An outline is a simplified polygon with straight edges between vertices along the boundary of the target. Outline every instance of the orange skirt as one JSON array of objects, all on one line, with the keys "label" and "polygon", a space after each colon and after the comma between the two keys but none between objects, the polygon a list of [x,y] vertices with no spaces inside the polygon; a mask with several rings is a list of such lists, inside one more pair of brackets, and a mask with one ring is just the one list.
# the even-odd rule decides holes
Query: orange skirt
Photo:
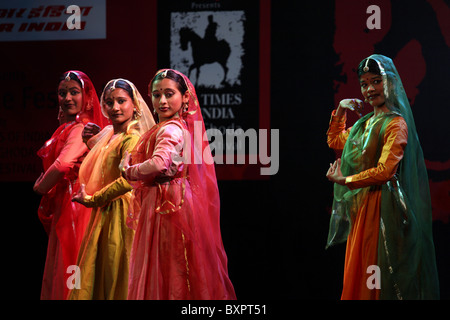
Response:
[{"label": "orange skirt", "polygon": [[[352,223],[352,228],[349,234],[347,241],[344,270],[343,290],[341,300],[375,300],[379,299],[380,289],[375,288],[371,289],[367,284],[367,280],[371,277],[373,278],[374,272],[367,268],[370,266],[377,265],[377,256],[380,220],[381,190],[370,191],[362,202],[357,214]],[[372,283],[371,278],[368,283]]]}]

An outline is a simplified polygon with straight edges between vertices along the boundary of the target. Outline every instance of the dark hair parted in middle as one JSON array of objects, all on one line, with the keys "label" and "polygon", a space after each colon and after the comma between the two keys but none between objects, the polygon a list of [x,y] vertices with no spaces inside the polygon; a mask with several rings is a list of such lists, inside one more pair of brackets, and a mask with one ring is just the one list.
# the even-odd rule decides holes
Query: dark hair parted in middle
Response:
[{"label": "dark hair parted in middle", "polygon": [[177,83],[177,87],[179,91],[183,94],[188,90],[187,86],[182,76],[181,76],[169,69],[161,72],[157,74],[154,78],[151,83],[151,87],[152,89],[154,81],[159,81],[165,78],[171,79]]},{"label": "dark hair parted in middle", "polygon": [[[360,63],[357,69],[357,73],[358,77],[360,77],[365,73],[369,72],[377,75],[381,75],[381,72],[377,62],[373,59],[367,58],[360,62]],[[366,62],[367,64],[368,70],[364,70],[365,66],[366,68]],[[368,63],[367,61],[368,59]]]},{"label": "dark hair parted in middle", "polygon": [[116,80],[118,81],[112,81],[106,86],[104,90],[105,92],[110,89],[114,86],[114,88],[120,88],[126,91],[130,97],[131,98],[133,99],[133,90],[131,86],[125,81],[121,80]]}]

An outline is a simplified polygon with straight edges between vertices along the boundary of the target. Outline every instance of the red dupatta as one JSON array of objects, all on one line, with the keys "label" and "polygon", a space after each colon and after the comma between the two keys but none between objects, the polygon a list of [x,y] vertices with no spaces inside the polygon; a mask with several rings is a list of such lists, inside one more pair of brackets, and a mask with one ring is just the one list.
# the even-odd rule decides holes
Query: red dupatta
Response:
[{"label": "red dupatta", "polygon": [[[38,216],[49,236],[46,259],[41,292],[41,299],[66,299],[68,288],[66,282],[68,266],[76,263],[76,259],[83,234],[89,218],[90,209],[84,207],[71,201],[72,194],[78,192],[79,187],[78,172],[83,156],[65,173],[65,175],[47,194],[43,195],[38,210]],[[74,127],[81,123],[93,122],[102,127],[109,122],[101,113],[99,101],[94,87],[90,79],[81,71],[68,71],[63,75],[69,79],[70,73],[75,75],[81,84],[83,97],[81,110],[78,114],[75,121],[61,124],[51,137],[37,153],[42,160],[45,172],[51,167],[58,158],[65,146]]]},{"label": "red dupatta", "polygon": [[[204,229],[208,234],[208,241],[213,241],[219,247],[223,248],[220,230],[220,200],[214,164],[213,162],[208,140],[202,138],[207,136],[200,107],[194,86],[186,76],[178,71],[171,69],[161,69],[155,75],[168,70],[176,73],[184,79],[189,92],[189,100],[188,107],[183,110],[180,118],[171,120],[169,122],[178,122],[185,132],[184,136],[191,141],[185,141],[184,146],[184,156],[188,177],[193,193],[194,202],[199,213],[202,218],[201,224],[204,224]],[[152,157],[155,141],[156,143],[156,135],[161,127],[169,123],[167,120],[156,125],[143,135],[132,154],[132,164],[141,163]],[[138,219],[139,209],[134,212],[133,222],[130,219],[130,225],[135,227]],[[152,79],[149,85],[149,92],[151,92]],[[224,252],[222,256],[226,258]]]},{"label": "red dupatta", "polygon": [[[71,73],[75,74],[82,85],[83,101],[82,109],[77,116],[75,121],[68,123],[64,123],[60,125],[49,140],[38,150],[37,155],[42,159],[44,172],[50,167],[58,157],[72,129],[77,123],[81,122],[85,124],[92,122],[98,125],[102,128],[108,124],[109,120],[103,116],[98,98],[93,84],[89,77],[83,72],[76,70],[70,70],[64,73],[65,77]],[[38,209],[38,216],[48,235],[49,233],[52,221],[52,214],[54,210],[52,207],[55,195],[55,187],[42,197],[40,205]],[[78,173],[79,165],[67,174],[76,176],[68,177],[70,179],[75,179]]]},{"label": "red dupatta", "polygon": [[[187,77],[178,71],[170,69],[158,70],[155,76],[167,70],[174,72],[183,78],[189,93],[189,100],[187,108],[180,109],[180,117],[159,123],[142,136],[132,153],[132,165],[138,164],[152,158],[158,133],[163,126],[170,124],[175,124],[181,127],[184,133],[183,156],[184,167],[182,172],[178,172],[174,179],[182,182],[171,184],[171,188],[180,188],[176,190],[165,189],[159,188],[158,178],[150,182],[139,181],[135,186],[131,202],[132,210],[128,219],[128,225],[137,229],[136,236],[140,230],[139,225],[145,225],[145,221],[138,221],[145,216],[140,213],[142,201],[155,201],[154,214],[168,213],[166,220],[182,231],[182,245],[171,244],[173,251],[184,247],[184,252],[178,253],[185,257],[187,269],[192,281],[189,286],[190,294],[184,298],[236,299],[233,286],[228,277],[227,258],[222,241],[220,226],[220,200],[214,164],[210,149],[208,140],[204,139],[206,132],[200,107],[194,87]],[[160,290],[161,294],[154,292],[147,297],[160,298],[167,298],[162,288],[155,289],[155,283],[142,284],[140,289],[133,289],[132,298],[136,298],[136,292],[153,289],[141,287],[147,285],[156,290]],[[158,188],[155,200],[144,197],[147,182]],[[136,243],[136,238],[133,247],[145,246],[147,249],[139,251],[139,260],[142,254],[146,255],[155,252],[166,253],[148,248],[148,243]],[[136,275],[133,280],[156,279],[158,274],[147,275],[145,276]],[[149,263],[158,264],[160,260],[158,255],[149,257]],[[190,202],[184,201],[185,192],[187,197],[189,187]],[[163,242],[168,240],[157,234],[156,238]],[[154,267],[145,266],[148,272],[154,272]],[[192,241],[193,247],[185,248],[188,241]],[[137,298],[144,298],[148,295],[142,296],[138,293]],[[152,79],[149,85],[149,92],[151,92]],[[183,295],[176,295],[179,299]],[[161,265],[162,268],[170,265]],[[140,269],[135,271],[140,274]]]}]

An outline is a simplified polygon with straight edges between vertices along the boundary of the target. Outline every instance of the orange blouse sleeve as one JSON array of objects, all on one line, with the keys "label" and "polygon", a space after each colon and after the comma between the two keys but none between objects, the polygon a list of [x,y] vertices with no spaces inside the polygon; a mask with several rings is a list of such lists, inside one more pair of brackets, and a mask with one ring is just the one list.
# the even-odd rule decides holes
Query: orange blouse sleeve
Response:
[{"label": "orange blouse sleeve", "polygon": [[403,157],[404,149],[407,143],[408,131],[406,121],[401,117],[396,117],[387,125],[384,137],[384,144],[382,150],[377,166],[366,170],[354,175],[346,177],[346,185],[351,189],[361,188],[373,185],[380,185],[385,183],[391,179],[395,174],[399,163]]},{"label": "orange blouse sleeve", "polygon": [[329,147],[335,150],[343,150],[345,144],[349,135],[351,128],[346,129],[346,115],[342,116],[335,116],[336,110],[333,110],[329,124],[329,128],[327,132],[327,142]]}]

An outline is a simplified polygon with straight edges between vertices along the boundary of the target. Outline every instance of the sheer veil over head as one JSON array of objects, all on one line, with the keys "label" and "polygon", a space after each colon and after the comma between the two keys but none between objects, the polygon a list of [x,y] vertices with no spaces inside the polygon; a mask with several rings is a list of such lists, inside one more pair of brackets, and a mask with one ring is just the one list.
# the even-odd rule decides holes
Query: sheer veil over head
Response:
[{"label": "sheer veil over head", "polygon": [[[217,266],[209,273],[217,275],[208,280],[212,283],[219,278],[227,277],[227,257],[222,241],[220,225],[220,198],[214,164],[207,136],[200,106],[194,86],[186,76],[177,70],[169,69],[162,69],[157,71],[155,75],[149,84],[149,95],[151,94],[153,82],[164,77],[172,78],[179,83],[183,82],[189,95],[189,101],[179,112],[180,119],[185,128],[183,154],[184,163],[187,167],[187,177],[192,193],[192,201],[190,229],[184,233],[198,246],[208,253],[210,265]],[[224,282],[230,283],[228,279]]]},{"label": "sheer veil over head", "polygon": [[126,90],[132,99],[134,104],[135,108],[134,120],[129,124],[128,130],[137,130],[140,135],[146,132],[155,125],[155,121],[146,103],[143,99],[141,95],[134,84],[130,81],[122,78],[117,79],[113,79],[108,82],[105,87],[100,98],[101,110],[104,116],[108,118],[107,110],[106,112],[105,107],[105,101],[104,101],[106,92],[110,91],[114,91],[116,88],[120,88]]},{"label": "sheer veil over head", "polygon": [[68,70],[63,75],[63,80],[68,81],[72,79],[77,81],[81,83],[83,94],[83,105],[81,110],[77,116],[75,121],[85,124],[89,122],[95,123],[102,128],[109,124],[108,118],[103,115],[101,111],[99,100],[95,89],[93,83],[87,75],[81,71],[77,70]]},{"label": "sheer veil over head", "polygon": [[[172,103],[181,103],[170,107],[178,109],[177,113],[168,118],[164,118],[141,137],[131,154],[131,164],[135,166],[142,163],[151,164],[157,159],[163,159],[165,164],[164,168],[177,166],[176,172],[167,174],[165,170],[149,177],[133,182],[132,198],[126,224],[137,231],[130,260],[130,279],[137,279],[130,282],[129,297],[166,299],[166,295],[172,299],[235,299],[234,289],[228,275],[226,254],[222,241],[220,225],[220,201],[215,169],[199,103],[194,86],[184,74],[172,69],[157,70],[149,85],[148,92],[152,96],[154,82],[161,81],[169,85],[174,96]],[[159,103],[159,99],[155,96],[153,103]],[[184,265],[187,270],[180,272]],[[153,105],[154,110],[160,105]],[[183,97],[178,100],[180,92]],[[170,250],[163,249],[169,246]]]},{"label": "sheer veil over head", "polygon": [[167,77],[170,78],[172,73],[182,78],[189,94],[189,100],[187,105],[180,110],[180,117],[186,128],[184,152],[184,161],[188,166],[188,177],[193,193],[194,203],[198,212],[201,212],[201,223],[205,223],[204,230],[208,232],[209,240],[214,239],[214,243],[223,248],[220,230],[220,202],[217,181],[214,164],[208,140],[203,138],[207,136],[199,102],[197,96],[195,88],[189,79],[179,71],[171,69],[162,69],[157,71],[155,75],[149,83],[149,95],[151,95],[152,89],[152,85],[155,80]]},{"label": "sheer veil over head", "polygon": [[[431,229],[431,204],[428,181],[428,177],[424,160],[423,152],[420,144],[411,107],[400,77],[392,60],[388,57],[378,54],[374,54],[366,58],[376,61],[380,71],[383,81],[384,92],[388,109],[401,115],[407,123],[408,131],[408,140],[404,152],[403,158],[398,170],[398,175],[407,196],[411,201],[420,223],[426,229]],[[362,63],[366,60],[365,58]]]}]

